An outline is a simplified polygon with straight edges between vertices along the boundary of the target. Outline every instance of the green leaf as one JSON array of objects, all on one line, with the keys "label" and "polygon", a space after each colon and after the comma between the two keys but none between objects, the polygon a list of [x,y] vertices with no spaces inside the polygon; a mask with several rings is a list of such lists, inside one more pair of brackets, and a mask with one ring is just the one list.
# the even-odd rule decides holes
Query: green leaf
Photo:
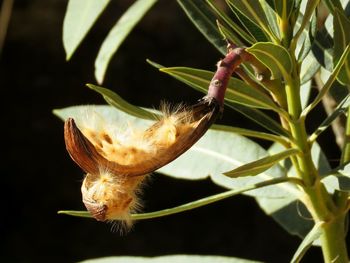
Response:
[{"label": "green leaf", "polygon": [[288,19],[295,7],[295,1],[293,0],[276,0],[272,1],[274,2],[275,9],[281,19],[282,18],[288,21]]},{"label": "green leaf", "polygon": [[[175,207],[152,212],[132,214],[131,217],[132,220],[142,220],[162,217],[183,212],[214,203],[239,194],[256,189],[264,187],[283,183],[287,182],[292,179],[286,177],[284,178],[277,178],[252,185],[238,189],[228,191],[207,197]],[[87,211],[62,210],[63,211],[58,211],[58,214],[64,214],[79,217],[92,218],[91,214]]]},{"label": "green leaf", "polygon": [[311,220],[311,216],[303,204],[298,200],[298,196],[294,195],[290,195],[282,198],[271,198],[263,197],[259,196],[255,198],[261,208],[266,214],[270,216],[290,234],[299,236],[300,238],[304,238],[307,234],[313,227],[313,221]]},{"label": "green leaf", "polygon": [[300,92],[301,102],[303,110],[304,109],[307,107],[310,97],[312,85],[312,80],[310,80],[305,83],[301,85]]},{"label": "green leaf", "polygon": [[[297,192],[293,195],[289,195],[282,198],[268,198],[261,195],[255,197],[259,205],[264,211],[268,215],[270,216],[278,223],[289,233],[304,238],[309,233],[313,226],[313,220],[311,220],[311,216],[305,206],[298,200],[299,196]],[[318,171],[323,175],[331,173],[331,169],[327,159],[319,145],[315,142],[312,146],[311,151],[313,161]],[[284,161],[279,164],[288,170],[288,176],[295,177],[296,173],[294,166],[291,166],[291,162]],[[271,155],[284,149],[280,144],[274,143],[268,151]],[[330,176],[326,176],[322,181],[326,184],[332,183],[330,188],[326,188],[332,193],[334,190],[334,180],[326,182],[323,180]]]},{"label": "green leaf", "polygon": [[[270,1],[268,0],[260,0],[260,4],[267,18],[270,29],[277,38],[280,38],[280,31],[277,19],[278,15],[268,2]],[[289,0],[289,2],[294,2],[290,0]]]},{"label": "green leaf", "polygon": [[254,22],[245,14],[239,11],[240,10],[235,7],[237,6],[232,5],[231,2],[227,1],[232,11],[233,15],[233,20],[235,21],[239,21],[242,26],[239,26],[244,29],[245,29],[246,33],[247,31],[253,40],[254,40],[253,43],[261,41],[266,42],[264,41],[269,41],[269,38],[261,27]]},{"label": "green leaf", "polygon": [[118,257],[114,256],[110,257],[106,257],[81,261],[81,263],[165,263],[163,262],[170,263],[255,263],[258,261],[252,261],[250,260],[237,258],[220,256],[186,255],[169,255],[165,256],[149,257],[144,257],[122,256]]},{"label": "green leaf", "polygon": [[125,13],[124,13],[113,27],[102,44],[95,61],[95,77],[99,84],[103,82],[107,67],[110,61],[124,40],[131,31],[152,6],[158,1],[156,0],[137,0],[131,5]]},{"label": "green leaf", "polygon": [[[256,25],[263,30],[266,35],[269,36],[270,40],[277,40],[277,37],[275,36],[266,16],[263,8],[261,5],[260,1],[258,2],[254,0],[228,0],[229,5],[235,9],[233,10],[238,10],[242,16],[244,16],[247,18]],[[241,22],[245,25],[244,21],[241,18]]]},{"label": "green leaf", "polygon": [[330,75],[327,81],[324,85],[321,90],[316,97],[313,102],[304,109],[301,115],[305,117],[322,99],[325,93],[326,94],[327,93],[336,79],[343,65],[349,54],[350,50],[350,44],[349,44],[344,51],[342,55],[337,64]]},{"label": "green leaf", "polygon": [[317,6],[320,0],[308,0],[307,3],[302,19],[300,26],[297,32],[295,33],[293,41],[297,41],[300,36],[303,32],[306,26],[307,26],[311,19],[313,13],[314,13]]},{"label": "green leaf", "polygon": [[316,140],[319,135],[331,125],[331,124],[339,115],[344,114],[345,114],[350,104],[350,95],[347,95],[345,99],[337,106],[332,114],[328,116],[312,134],[311,136],[310,134],[309,141],[311,141],[312,142]]},{"label": "green leaf", "polygon": [[246,49],[246,51],[252,54],[270,70],[273,79],[277,79],[283,76],[286,80],[290,78],[290,74],[293,66],[291,57],[287,50],[283,47],[279,45],[267,42],[265,43],[260,42],[255,44],[252,46]]},{"label": "green leaf", "polygon": [[[350,42],[350,30],[349,32],[350,24],[350,20],[345,16],[344,11],[340,11],[337,7],[335,10],[333,21],[334,25],[334,66],[339,61],[344,51]],[[350,54],[347,58],[344,63],[344,64],[337,77],[337,80],[344,85],[350,85]]]},{"label": "green leaf", "polygon": [[284,151],[277,154],[266,157],[260,159],[236,168],[236,169],[224,173],[226,176],[234,178],[238,177],[247,176],[252,176],[257,175],[265,171],[278,163],[278,162],[298,153],[298,149],[288,149]]},{"label": "green leaf", "polygon": [[[287,137],[289,136],[288,132],[282,128],[280,124],[278,123],[273,119],[261,111],[260,110],[249,107],[244,106],[237,103],[234,103],[228,102],[226,100],[225,104],[229,107],[240,113],[266,129],[276,134],[278,134]],[[146,61],[153,66],[158,69],[163,68],[163,66],[159,64],[149,60]],[[196,86],[195,85],[194,83],[190,83],[184,82],[185,83],[192,87]],[[203,85],[201,91],[205,93],[207,93],[207,91],[204,92],[205,85],[204,87]],[[200,88],[199,86],[198,89]]]},{"label": "green leaf", "polygon": [[332,71],[333,65],[333,40],[326,29],[324,28],[317,32],[311,48],[314,55],[320,65],[325,68],[329,71]]},{"label": "green leaf", "polygon": [[318,71],[320,67],[320,65],[317,61],[312,52],[309,52],[307,56],[303,59],[301,66],[300,73],[301,84],[303,84],[305,83],[314,77],[314,76]]},{"label": "green leaf", "polygon": [[215,5],[213,0],[207,0],[207,1],[209,5],[218,16],[229,26],[231,30],[227,29],[225,26],[220,23],[219,24],[220,31],[222,31],[223,32],[225,36],[235,36],[234,38],[230,39],[232,44],[233,43],[234,43],[239,46],[243,46],[243,44],[241,40],[237,38],[235,34],[239,35],[241,38],[249,44],[251,44],[255,43],[255,39],[249,35],[246,31],[242,29],[242,27],[235,22]]},{"label": "green leaf", "polygon": [[207,4],[202,0],[177,0],[177,1],[189,18],[197,28],[207,39],[211,43],[223,54],[226,54],[227,47],[226,49],[227,44],[224,40],[217,27],[216,23],[216,19]]},{"label": "green leaf", "polygon": [[260,110],[248,107],[235,103],[227,103],[227,106],[240,113],[256,123],[268,130],[276,134],[281,135],[287,137],[289,136],[288,131],[287,131],[278,123],[273,119],[261,111]]},{"label": "green leaf", "polygon": [[107,103],[115,107],[120,110],[136,117],[153,120],[157,120],[157,115],[155,112],[151,112],[142,108],[133,105],[122,99],[119,95],[112,91],[108,89],[91,84],[87,84],[88,87],[93,90],[101,94]]},{"label": "green leaf", "polygon": [[[253,88],[242,81],[236,78],[230,78],[226,92],[225,96],[225,100],[229,102],[237,103],[256,108],[269,109],[278,110],[277,106],[270,97],[269,97],[264,93],[258,90]],[[215,73],[208,71],[183,67],[173,67],[171,68],[161,68],[160,71],[164,72],[202,92],[207,93],[208,88],[213,77]]]},{"label": "green leaf", "polygon": [[301,244],[300,244],[291,261],[293,263],[300,262],[302,258],[310,247],[311,247],[314,241],[318,239],[321,235],[322,231],[321,232],[322,223],[320,222],[318,223],[316,223],[312,229],[306,236],[303,240]]},{"label": "green leaf", "polygon": [[69,60],[77,48],[93,25],[99,16],[105,8],[110,1],[111,0],[69,0],[63,24],[63,44],[65,49],[66,55],[66,59]]},{"label": "green leaf", "polygon": [[335,13],[335,9],[338,8],[340,10],[342,10],[342,5],[340,0],[323,0],[323,1],[331,12],[333,14]]}]

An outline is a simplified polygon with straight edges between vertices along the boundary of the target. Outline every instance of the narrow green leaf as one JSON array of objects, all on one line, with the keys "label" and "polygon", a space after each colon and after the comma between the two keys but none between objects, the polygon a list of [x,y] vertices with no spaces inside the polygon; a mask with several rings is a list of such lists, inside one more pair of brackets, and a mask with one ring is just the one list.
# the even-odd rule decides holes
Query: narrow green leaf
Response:
[{"label": "narrow green leaf", "polygon": [[233,20],[235,21],[239,21],[241,25],[242,25],[246,32],[248,32],[250,36],[254,39],[253,43],[258,42],[264,42],[269,41],[269,37],[267,36],[265,31],[257,24],[248,17],[247,14],[242,13],[239,9],[234,6],[230,1],[226,0],[233,14]]},{"label": "narrow green leaf", "polygon": [[[334,58],[333,62],[335,66],[340,59],[344,51],[350,42],[350,21],[345,15],[343,10],[341,11],[336,7],[333,20],[334,28]],[[337,77],[337,80],[344,85],[350,85],[350,54],[347,58],[344,63],[344,64]]]},{"label": "narrow green leaf", "polygon": [[229,126],[223,125],[214,125],[216,124],[212,125],[211,129],[216,130],[227,131],[242,135],[244,136],[257,138],[274,142],[277,142],[285,146],[288,146],[289,142],[287,139],[281,136],[263,132],[259,131],[251,130],[243,128]]},{"label": "narrow green leaf", "polygon": [[67,210],[61,210],[56,213],[60,214],[69,215],[71,216],[87,218],[92,218],[92,214],[91,216],[90,212],[86,211]]},{"label": "narrow green leaf", "polygon": [[[285,195],[283,198],[270,198],[260,195],[255,197],[259,205],[267,215],[269,215],[289,233],[298,236],[303,239],[311,230],[313,226],[313,221],[311,220],[311,216],[306,208],[299,199],[301,194],[295,191],[294,194]],[[331,173],[331,169],[327,158],[316,141],[311,148],[312,159],[317,169],[322,176]],[[287,159],[280,165],[289,170],[287,175],[293,177],[297,175],[294,167]],[[268,150],[271,155],[285,149],[280,144],[274,143],[272,147]],[[321,181],[328,184],[331,183],[333,188],[336,186],[334,180],[325,182]],[[333,191],[331,188],[330,190],[331,194]],[[239,180],[239,178],[233,180]]]},{"label": "narrow green leaf", "polygon": [[321,228],[323,223],[319,222],[320,223],[316,223],[312,229],[306,236],[303,240],[301,244],[300,244],[291,261],[292,263],[300,262],[302,258],[310,247],[311,247],[313,242],[319,238],[321,234]]},{"label": "narrow green leaf", "polygon": [[[229,107],[245,116],[266,129],[276,134],[283,135],[281,136],[287,137],[289,136],[288,132],[284,129],[283,129],[279,123],[278,123],[273,119],[261,111],[260,110],[249,107],[244,106],[237,103],[225,102],[225,104]],[[149,60],[146,61],[153,66],[158,69],[163,68],[163,66],[159,64]],[[187,84],[192,87],[193,87],[194,84],[190,84],[185,82]],[[205,93],[206,93],[206,91],[204,92],[204,85],[202,90],[201,88],[201,91]]]},{"label": "narrow green leaf", "polygon": [[304,84],[305,83],[314,77],[314,76],[318,71],[320,67],[320,65],[317,61],[313,53],[311,52],[309,52],[307,56],[303,58],[300,71],[300,79],[301,84]]},{"label": "narrow green leaf", "polygon": [[295,34],[293,38],[293,41],[298,41],[298,39],[302,33],[303,31],[310,21],[313,14],[320,0],[308,0],[307,3],[306,8],[304,12],[301,24],[298,30]]},{"label": "narrow green leaf", "polygon": [[[255,39],[254,39],[244,30],[227,15],[222,11],[213,3],[215,1],[211,0],[207,0],[207,1],[209,5],[220,18],[237,34],[245,41],[250,44],[251,44],[255,43]],[[227,33],[227,34],[232,35],[234,34],[224,26],[222,24],[222,27],[226,29]],[[241,41],[237,42],[238,41],[231,42],[237,44],[235,45],[243,46],[241,43]]]},{"label": "narrow green leaf", "polygon": [[307,107],[310,97],[312,86],[312,80],[310,80],[305,83],[302,84],[300,88],[300,93],[302,109],[305,109]]},{"label": "narrow green leaf", "polygon": [[329,90],[336,79],[343,65],[349,54],[350,50],[350,44],[349,44],[344,51],[333,71],[319,93],[318,94],[314,100],[308,107],[304,109],[301,115],[301,116],[305,116],[321,101],[323,97]]},{"label": "narrow green leaf", "polygon": [[233,32],[229,29],[225,27],[225,26],[218,22],[218,27],[221,33],[225,38],[227,40],[231,43],[233,43],[238,46],[244,46],[244,45],[241,39]]},{"label": "narrow green leaf", "polygon": [[309,140],[310,142],[314,142],[321,133],[328,128],[331,124],[339,115],[344,114],[345,114],[350,104],[350,95],[347,95],[345,99],[336,107],[333,113],[326,118],[314,132],[310,135]]},{"label": "narrow green leaf", "polygon": [[271,40],[277,40],[277,38],[274,34],[269,23],[264,11],[260,3],[260,1],[258,2],[254,0],[228,0],[228,3],[251,21],[260,27],[270,39]]},{"label": "narrow green leaf", "polygon": [[131,31],[141,19],[147,12],[158,0],[136,0],[120,18],[115,25],[111,30],[102,44],[95,61],[95,77],[99,84],[103,82],[107,67],[110,61],[124,40]]},{"label": "narrow green leaf", "polygon": [[329,71],[333,71],[333,39],[328,32],[326,28],[323,28],[317,32],[313,41],[312,47],[311,48],[314,55],[320,65]]},{"label": "narrow green leaf", "polygon": [[278,123],[273,119],[261,111],[260,110],[248,107],[235,103],[227,103],[227,106],[240,113],[256,123],[268,130],[276,134],[278,134],[287,137],[289,136],[289,133]]},{"label": "narrow green leaf", "polygon": [[[258,90],[253,88],[242,81],[236,78],[230,78],[230,80],[226,92],[225,96],[225,100],[230,102],[243,104],[244,105],[257,108],[279,110],[277,106],[270,97]],[[213,77],[215,73],[208,71],[183,67],[174,67],[170,68],[161,68],[160,71],[168,74],[179,80],[204,93],[207,93],[208,88]]]},{"label": "narrow green leaf", "polygon": [[255,44],[252,46],[246,49],[246,51],[252,54],[270,70],[272,75],[272,78],[275,79],[281,78],[282,76],[286,79],[290,79],[290,75],[293,66],[291,57],[287,50],[282,46],[268,42],[264,43],[260,42]]},{"label": "narrow green leaf", "polygon": [[[270,1],[268,0],[260,0],[260,2],[262,9],[263,9],[267,19],[270,29],[277,38],[280,38],[280,31],[277,19],[278,15],[274,9],[272,8],[268,2]],[[289,0],[289,2],[294,2],[290,0]]]},{"label": "narrow green leaf", "polygon": [[63,43],[66,54],[66,59],[69,60],[86,35],[102,12],[110,1],[111,0],[69,0],[63,24]]},{"label": "narrow green leaf", "polygon": [[177,0],[177,1],[189,18],[197,28],[207,39],[211,43],[223,54],[226,54],[226,49],[227,44],[224,40],[217,27],[216,23],[216,19],[209,7],[203,0]]},{"label": "narrow green leaf", "polygon": [[168,255],[166,256],[149,257],[131,256],[116,256],[106,257],[94,259],[90,259],[79,262],[82,263],[165,263],[163,262],[170,263],[258,263],[258,261],[254,261],[245,259],[230,257],[219,256],[199,255]]},{"label": "narrow green leaf", "polygon": [[274,2],[275,9],[279,16],[284,19],[287,21],[292,12],[295,7],[295,1],[293,0],[276,0],[272,1]]},{"label": "narrow green leaf", "polygon": [[[294,178],[282,177],[284,178],[277,178],[262,182],[258,183],[245,187],[239,189],[231,190],[225,192],[210,196],[191,202],[182,205],[153,212],[133,214],[131,215],[131,219],[136,220],[142,220],[162,217],[187,211],[191,210],[217,202],[236,195],[241,194],[245,192],[264,187],[288,182],[293,181]],[[82,217],[91,218],[91,214],[87,211],[62,210],[57,212],[60,214],[64,214],[78,217]]]},{"label": "narrow green leaf", "polygon": [[331,12],[333,14],[335,13],[335,9],[338,8],[340,10],[342,10],[342,5],[340,0],[323,0],[323,1]]},{"label": "narrow green leaf", "polygon": [[237,178],[235,177],[249,176],[253,176],[259,174],[277,164],[278,162],[298,153],[299,151],[296,149],[288,149],[284,151],[277,154],[266,157],[263,158],[241,166],[233,170],[223,173],[227,176]]},{"label": "narrow green leaf", "polygon": [[153,120],[157,119],[157,114],[133,105],[122,99],[119,95],[112,91],[108,89],[91,84],[87,84],[87,87],[101,94],[108,104],[115,107],[120,110],[136,117]]}]

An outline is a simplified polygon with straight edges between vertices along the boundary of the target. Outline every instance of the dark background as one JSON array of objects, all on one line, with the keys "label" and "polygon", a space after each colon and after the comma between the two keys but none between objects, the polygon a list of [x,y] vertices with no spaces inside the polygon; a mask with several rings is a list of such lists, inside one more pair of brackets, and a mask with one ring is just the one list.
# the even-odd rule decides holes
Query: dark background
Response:
[{"label": "dark background", "polygon": [[[59,209],[84,209],[81,201],[80,186],[83,175],[81,170],[71,161],[65,150],[63,138],[63,123],[51,113],[53,109],[82,104],[104,104],[103,99],[97,94],[85,87],[85,83],[95,83],[93,75],[93,63],[103,39],[117,19],[132,1],[113,1],[70,61],[66,63],[62,42],[62,27],[67,1],[57,0],[16,0],[14,6],[8,33],[0,63],[0,82],[2,95],[2,143],[1,200],[1,215],[0,236],[3,242],[0,255],[0,262],[73,262],[89,258],[116,255],[152,256],[172,254],[193,254],[233,256],[271,262],[289,262],[300,241],[298,237],[291,236],[262,212],[251,197],[240,196],[188,212],[163,218],[138,222],[125,237],[111,231],[111,225],[88,219],[77,218],[56,214]],[[110,64],[104,86],[115,91],[128,101],[139,106],[157,107],[162,99],[173,102],[183,101],[191,103],[200,98],[200,94],[154,69],[144,61],[148,58],[167,66],[181,65],[213,70],[217,61],[221,56],[194,27],[174,1],[160,0],[126,40]],[[172,179],[161,175],[153,175],[143,193],[146,212],[177,205],[225,190],[208,181],[184,181]],[[238,114],[227,110],[222,122],[243,127],[255,127]],[[309,250],[305,261],[321,261],[321,251],[316,248]],[[335,156],[330,145],[330,158]]]}]

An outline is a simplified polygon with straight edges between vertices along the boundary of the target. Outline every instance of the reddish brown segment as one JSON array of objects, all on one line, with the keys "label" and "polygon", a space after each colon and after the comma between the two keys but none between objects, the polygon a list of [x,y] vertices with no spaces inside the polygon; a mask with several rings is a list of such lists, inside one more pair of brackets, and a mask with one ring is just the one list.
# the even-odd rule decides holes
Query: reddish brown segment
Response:
[{"label": "reddish brown segment", "polygon": [[[193,117],[193,122],[196,123],[196,127],[191,133],[187,134],[181,140],[177,140],[174,144],[165,149],[160,150],[156,156],[148,158],[132,165],[122,165],[108,160],[98,153],[94,146],[82,133],[76,125],[73,119],[68,119],[65,123],[64,133],[65,137],[66,147],[72,159],[86,172],[90,174],[98,174],[101,166],[116,175],[139,176],[152,172],[175,159],[180,155],[191,147],[206,131],[215,120],[219,111],[219,107],[215,99],[206,97],[192,107]],[[163,124],[161,120],[150,127],[149,132]]]}]

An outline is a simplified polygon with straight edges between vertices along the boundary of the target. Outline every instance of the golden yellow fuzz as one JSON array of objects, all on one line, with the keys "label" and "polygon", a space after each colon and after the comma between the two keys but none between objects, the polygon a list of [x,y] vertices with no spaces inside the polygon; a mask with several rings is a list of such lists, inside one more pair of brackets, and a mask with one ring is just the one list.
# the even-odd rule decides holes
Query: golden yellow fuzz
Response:
[{"label": "golden yellow fuzz", "polygon": [[87,174],[82,185],[83,202],[94,218],[100,221],[113,220],[123,220],[127,225],[131,226],[130,213],[138,207],[137,193],[140,185],[147,175],[175,159],[193,145],[205,132],[215,119],[219,110],[218,104],[210,98],[205,98],[190,108],[178,107],[173,111],[167,106],[162,105],[163,117],[149,127],[142,129],[134,127],[130,124],[124,128],[107,121],[92,108],[88,108],[85,113],[81,114],[79,119],[67,119],[65,123],[65,137],[66,147],[71,157]]}]

